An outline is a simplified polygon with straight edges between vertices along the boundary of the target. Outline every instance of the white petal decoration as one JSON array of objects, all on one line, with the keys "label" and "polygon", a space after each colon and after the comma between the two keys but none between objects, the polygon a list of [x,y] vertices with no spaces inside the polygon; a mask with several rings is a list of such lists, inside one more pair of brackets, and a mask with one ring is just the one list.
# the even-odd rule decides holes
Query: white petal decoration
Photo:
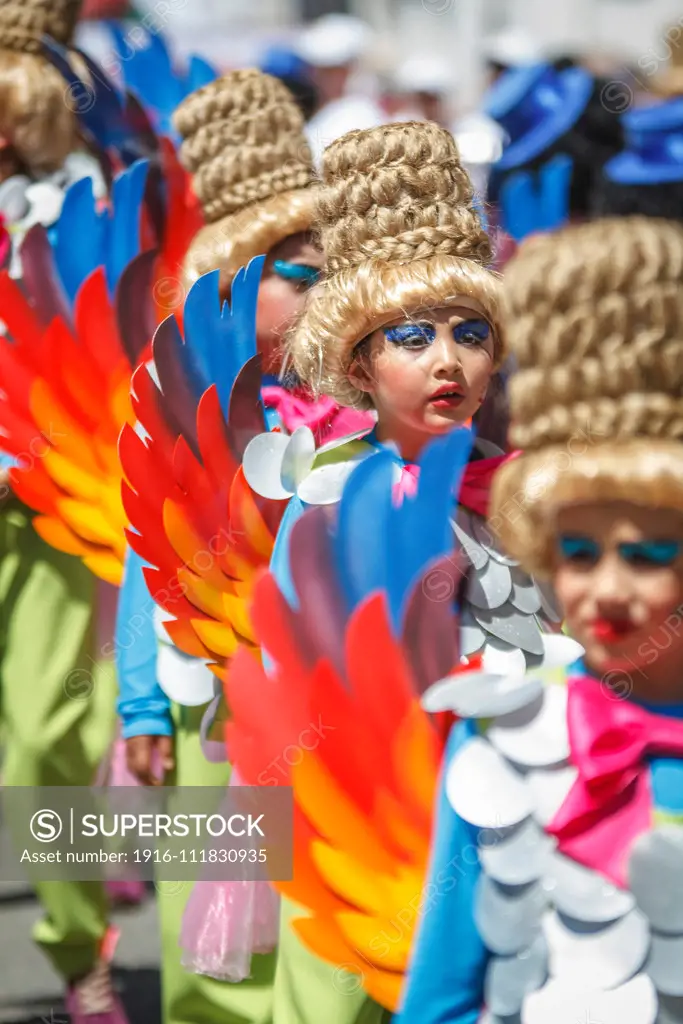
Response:
[{"label": "white petal decoration", "polygon": [[245,450],[242,463],[245,479],[253,491],[262,496],[272,500],[282,500],[292,496],[295,491],[285,487],[282,477],[282,466],[286,450],[290,442],[290,437],[282,433],[273,431],[259,434],[250,441]]},{"label": "white petal decoration", "polygon": [[472,737],[458,752],[452,760],[446,775],[446,792],[452,807],[462,819],[479,828],[507,828],[522,822],[531,813],[531,800],[523,779],[494,749],[486,740],[480,737]]},{"label": "white petal decoration", "polygon": [[526,780],[534,807],[534,817],[543,826],[549,825],[562,805],[578,776],[577,768],[570,766],[552,767],[529,771]]},{"label": "white petal decoration", "polygon": [[[639,907],[645,913],[655,931],[676,935],[683,935],[683,828],[675,825],[665,825],[641,835],[635,843],[629,859],[628,870],[629,883]],[[683,961],[681,961],[681,973],[683,976]]]},{"label": "white petal decoration", "polygon": [[26,193],[31,186],[31,180],[23,175],[13,175],[0,184],[0,210],[9,223],[14,223],[20,221],[27,215],[29,208],[29,200]]},{"label": "white petal decoration", "polygon": [[518,1013],[521,1009],[526,995],[540,989],[547,979],[547,949],[543,937],[539,936],[532,946],[511,957],[494,957],[489,964],[485,980],[484,992],[485,1004],[490,1011],[497,1016],[505,1018]]},{"label": "white petal decoration", "polygon": [[522,1014],[522,1024],[654,1024],[657,1019],[658,1003],[654,986],[648,977],[641,974],[613,991],[586,992],[583,988],[560,981],[551,980],[543,989],[527,997]]},{"label": "white petal decoration", "polygon": [[567,688],[559,685],[543,686],[540,678],[532,675],[529,679],[538,683],[538,694],[536,699],[511,712],[495,719],[487,733],[490,742],[509,759],[520,765],[534,768],[562,763],[569,758],[569,740],[566,720],[567,700]]},{"label": "white petal decoration", "polygon": [[23,226],[27,228],[31,225],[40,224],[47,226],[54,225],[59,218],[63,204],[65,193],[60,187],[45,181],[32,184],[26,189],[26,198],[30,204],[28,215],[24,218]]},{"label": "white petal decoration", "polygon": [[618,888],[599,873],[582,865],[556,851],[550,858],[550,863],[544,885],[552,901],[560,912],[577,920],[589,923],[606,923],[624,916],[635,908],[635,899],[631,892]]},{"label": "white petal decoration", "polygon": [[307,504],[316,505],[333,504],[340,500],[342,492],[346,482],[360,460],[356,459],[343,462],[338,462],[326,464],[313,469],[300,484],[297,490],[298,497]]},{"label": "white petal decoration", "polygon": [[568,667],[583,656],[585,652],[583,646],[572,638],[560,633],[541,633],[544,650],[543,661],[544,668],[561,668]]},{"label": "white petal decoration", "polygon": [[159,685],[170,700],[182,706],[193,707],[207,704],[214,696],[217,679],[201,659],[191,657],[181,652],[173,645],[160,642],[157,657],[156,671]]},{"label": "white petal decoration", "polygon": [[422,697],[422,706],[431,713],[449,710],[464,718],[486,718],[506,713],[510,710],[527,704],[542,692],[542,682],[537,679],[526,679],[523,675],[507,676],[474,671],[444,678],[430,687]]},{"label": "white petal decoration", "polygon": [[569,984],[595,990],[615,988],[622,985],[642,968],[650,949],[650,931],[648,921],[639,910],[635,909],[613,923],[601,926],[591,926],[560,917],[555,910],[547,914],[542,924],[549,951],[549,968],[551,976]]},{"label": "white petal decoration", "polygon": [[526,671],[526,660],[522,651],[518,648],[500,641],[493,639],[487,642],[483,654],[483,667],[486,672],[499,675],[524,675]]},{"label": "white petal decoration", "polygon": [[531,946],[541,933],[541,920],[547,905],[547,899],[540,884],[535,883],[527,887],[505,890],[486,875],[481,875],[478,883],[474,903],[474,920],[481,938],[490,951],[500,956],[509,956]]},{"label": "white petal decoration", "polygon": [[[366,427],[362,429],[349,434],[334,439],[320,446],[317,450],[318,455],[326,453],[351,442],[361,439],[371,432],[372,427]],[[400,454],[397,447],[390,443],[383,443],[383,448],[393,448],[400,457]]]},{"label": "white petal decoration", "polygon": [[646,966],[646,970],[658,991],[664,995],[675,997],[683,997],[683,935],[677,936],[668,936],[653,934],[650,955]]},{"label": "white petal decoration", "polygon": [[485,871],[495,881],[501,884],[511,886],[526,885],[542,877],[546,874],[555,843],[554,839],[541,830],[533,819],[528,819],[510,835],[504,835],[500,840],[496,840],[496,830],[489,834],[482,830],[479,837],[479,857]]},{"label": "white petal decoration", "polygon": [[509,568],[493,560],[489,560],[483,569],[475,570],[469,575],[467,585],[467,600],[474,606],[485,609],[496,609],[506,602],[511,595],[512,585]]},{"label": "white petal decoration", "polygon": [[294,431],[283,453],[281,468],[281,482],[284,489],[292,494],[296,492],[299,485],[312,469],[316,454],[315,439],[312,431],[306,426],[301,426]]}]

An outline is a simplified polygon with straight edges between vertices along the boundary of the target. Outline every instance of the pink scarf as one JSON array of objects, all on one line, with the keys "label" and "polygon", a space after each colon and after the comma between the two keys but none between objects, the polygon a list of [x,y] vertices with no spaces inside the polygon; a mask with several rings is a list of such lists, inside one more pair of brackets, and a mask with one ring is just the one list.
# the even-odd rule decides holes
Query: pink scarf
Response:
[{"label": "pink scarf", "polygon": [[[516,452],[507,455],[503,455],[468,463],[459,490],[458,500],[465,508],[487,518],[490,489],[494,474],[503,464],[520,454]],[[401,478],[397,485],[395,494],[397,499],[415,494],[419,475],[419,467],[414,464],[405,464]]]},{"label": "pink scarf", "polygon": [[364,429],[370,430],[375,422],[369,413],[341,407],[332,399],[324,396],[315,401],[302,389],[290,391],[279,385],[266,385],[261,390],[262,400],[266,406],[276,410],[285,429],[290,433],[303,425],[308,426],[314,434],[318,445]]}]

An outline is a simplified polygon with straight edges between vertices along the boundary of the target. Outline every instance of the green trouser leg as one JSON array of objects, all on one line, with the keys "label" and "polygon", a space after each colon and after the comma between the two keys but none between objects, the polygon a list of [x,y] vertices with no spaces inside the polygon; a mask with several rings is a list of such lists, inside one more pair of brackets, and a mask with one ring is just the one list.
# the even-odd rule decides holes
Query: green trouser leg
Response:
[{"label": "green trouser leg", "polygon": [[[238,984],[232,984],[189,972],[182,967],[179,940],[183,912],[193,884],[164,882],[158,884],[159,897],[158,904],[161,930],[163,1015],[163,1024],[272,1024],[272,991],[276,954],[256,955],[252,958],[252,977]],[[175,748],[176,772],[169,782],[181,786],[227,786],[230,774],[229,764],[211,764],[206,760],[200,746],[199,729],[204,708],[173,708],[176,724],[176,741]]]},{"label": "green trouser leg", "polygon": [[[7,786],[90,785],[114,734],[115,682],[112,665],[94,661],[93,577],[78,559],[52,550],[35,534],[27,511],[14,501],[0,513],[0,690],[1,712],[6,735],[4,781]],[[34,889],[47,916],[35,928],[34,938],[66,980],[83,975],[92,967],[107,926],[107,902],[101,883],[37,882]]]},{"label": "green trouser leg", "polygon": [[364,1024],[382,1024],[391,1020],[391,1015],[367,996],[359,986],[358,979],[341,968],[322,961],[307,950],[301,943],[291,928],[291,917],[302,916],[304,912],[289,901],[282,900],[280,943],[274,995],[275,1010],[274,1024]]}]

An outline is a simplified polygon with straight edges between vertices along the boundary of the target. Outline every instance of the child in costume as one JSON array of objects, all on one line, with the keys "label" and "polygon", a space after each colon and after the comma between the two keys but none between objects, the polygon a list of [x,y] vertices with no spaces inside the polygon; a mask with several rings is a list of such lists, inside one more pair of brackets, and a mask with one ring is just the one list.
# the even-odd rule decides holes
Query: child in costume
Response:
[{"label": "child in costume", "polygon": [[[375,410],[378,424],[370,436],[318,455],[302,431],[275,449],[265,435],[254,440],[244,454],[244,475],[255,492],[271,498],[293,494],[276,539],[270,570],[287,600],[296,605],[296,587],[290,568],[290,542],[295,525],[308,506],[337,502],[345,482],[358,462],[380,451],[392,451],[397,499],[414,491],[419,457],[429,441],[469,421],[483,402],[491,375],[503,355],[498,315],[498,281],[487,265],[491,257],[490,243],[473,205],[472,185],[462,169],[452,135],[434,125],[407,123],[348,134],[325,150],[317,215],[325,257],[325,276],[310,292],[303,315],[287,344],[291,363],[298,376],[310,386],[346,404]],[[485,523],[490,479],[503,458],[490,444],[476,440],[452,527],[467,556],[465,565],[452,568],[450,594],[462,594],[461,638],[464,654],[483,653],[491,664],[521,666],[542,664],[547,650],[538,617],[553,613],[544,596],[497,546]],[[335,970],[305,951],[288,927],[293,907],[285,906],[275,993],[276,1020],[316,1021],[334,1005],[335,1019],[352,1022],[381,1019],[383,1011],[358,988],[342,991]]]},{"label": "child in costume", "polygon": [[[13,492],[8,470],[16,461],[21,469],[47,447],[11,448],[10,458],[0,456],[0,642],[0,687],[5,738],[4,782],[8,786],[91,785],[113,735],[114,683],[112,668],[97,653],[104,639],[98,636],[95,587],[90,571],[78,560],[49,546],[33,529],[31,511]],[[0,204],[16,242],[31,224],[53,224],[60,212],[65,184],[85,174],[95,174],[95,163],[81,152],[76,118],[66,102],[64,81],[41,55],[42,35],[49,34],[66,45],[70,40],[81,4],[70,0],[47,3],[0,3],[0,132],[3,144]],[[105,892],[101,883],[39,882],[35,889],[46,914],[33,935],[65,980],[67,1009],[76,1024],[122,1024],[126,1018],[113,992],[109,965],[112,949]],[[42,265],[38,274],[43,300],[50,291]],[[0,313],[6,323],[11,317],[8,307]]]},{"label": "child in costume", "polygon": [[665,221],[636,218],[603,221],[528,240],[509,267],[504,284],[510,344],[520,366],[511,386],[512,439],[523,451],[495,480],[491,514],[506,548],[530,570],[551,576],[570,631],[585,649],[584,661],[574,666],[567,685],[547,685],[532,673],[519,677],[465,672],[435,684],[422,699],[428,711],[450,709],[464,717],[451,734],[441,780],[429,883],[437,883],[457,864],[457,885],[440,887],[423,918],[399,1020],[419,1023],[476,1021],[569,1024],[587,1020],[613,1024],[672,1024],[683,1019],[682,950],[683,751],[680,614],[683,591],[683,492],[681,488],[681,359],[683,229]]},{"label": "child in costume", "polygon": [[[321,257],[309,238],[314,214],[314,174],[300,112],[291,96],[278,80],[254,70],[234,72],[192,94],[179,108],[174,121],[183,138],[180,157],[193,172],[194,186],[207,222],[190,245],[184,263],[183,286],[189,288],[204,271],[218,268],[221,298],[226,298],[239,268],[261,253],[267,253],[257,305],[256,336],[265,374],[260,391],[270,426],[281,424],[290,431],[305,423],[322,439],[360,427],[371,428],[371,417],[338,407],[330,398],[313,402],[310,395],[289,382],[287,388],[278,380],[280,339],[319,273]],[[131,770],[145,783],[155,783],[159,766],[178,784],[226,785],[231,771],[223,756],[210,765],[201,749],[200,724],[214,692],[212,676],[199,659],[185,656],[172,646],[157,614],[143,575],[144,558],[133,552],[128,557],[118,616],[117,659],[121,692],[119,707]],[[164,949],[164,1015],[168,1021],[184,1020],[187,1011],[224,1022],[241,1016],[255,1022],[269,1020],[274,955],[255,958],[251,979],[239,987],[182,969],[178,939],[189,888],[183,894],[160,903]],[[213,305],[205,312],[205,321],[219,315]],[[207,302],[216,303],[216,296],[207,292]],[[177,702],[173,721],[170,698]],[[154,768],[155,751],[162,763]],[[191,956],[187,962],[201,969]]]}]

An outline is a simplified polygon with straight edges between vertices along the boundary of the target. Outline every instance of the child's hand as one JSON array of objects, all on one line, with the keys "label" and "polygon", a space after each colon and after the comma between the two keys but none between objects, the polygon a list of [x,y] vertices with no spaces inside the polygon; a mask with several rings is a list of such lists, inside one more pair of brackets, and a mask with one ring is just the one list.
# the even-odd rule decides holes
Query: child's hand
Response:
[{"label": "child's hand", "polygon": [[126,757],[128,769],[142,785],[151,786],[159,786],[163,784],[166,774],[172,771],[175,766],[173,754],[173,738],[169,736],[159,736],[139,735],[126,740]]}]

